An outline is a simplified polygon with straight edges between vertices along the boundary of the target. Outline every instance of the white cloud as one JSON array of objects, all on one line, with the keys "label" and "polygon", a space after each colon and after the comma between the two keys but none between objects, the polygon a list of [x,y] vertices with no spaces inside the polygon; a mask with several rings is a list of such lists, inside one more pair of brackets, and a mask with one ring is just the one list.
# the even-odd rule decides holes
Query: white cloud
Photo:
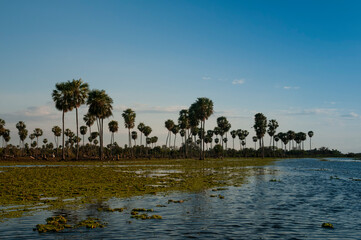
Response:
[{"label": "white cloud", "polygon": [[210,80],[212,78],[208,76],[205,76],[201,78],[204,80]]},{"label": "white cloud", "polygon": [[296,87],[290,86],[284,86],[283,89],[288,90],[293,90],[291,89],[296,90],[300,88],[301,87],[295,86]]},{"label": "white cloud", "polygon": [[239,79],[237,80],[238,79],[234,80],[233,79],[232,84],[237,85],[241,85],[245,83],[245,80],[243,79]]}]

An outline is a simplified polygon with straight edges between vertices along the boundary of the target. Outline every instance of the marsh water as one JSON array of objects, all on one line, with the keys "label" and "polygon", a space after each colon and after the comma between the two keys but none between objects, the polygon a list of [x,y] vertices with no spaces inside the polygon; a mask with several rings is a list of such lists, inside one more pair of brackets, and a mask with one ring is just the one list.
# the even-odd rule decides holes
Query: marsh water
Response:
[{"label": "marsh water", "polygon": [[[39,211],[34,215],[9,220],[0,224],[0,239],[185,239],[189,238],[202,239],[361,239],[361,223],[361,162],[348,159],[329,159],[322,161],[318,159],[289,159],[278,161],[274,165],[254,168],[254,174],[248,179],[247,183],[237,187],[230,186],[225,189],[217,191],[207,190],[195,193],[169,193],[122,199],[113,199],[95,204],[89,204],[77,210]],[[45,223],[45,218],[60,214],[65,215],[71,222],[88,216],[97,217],[108,223],[105,229],[74,229],[56,233],[39,233],[33,230],[36,224]],[[138,220],[130,217],[131,208],[151,208],[155,211],[151,214],[161,215],[163,219]],[[96,210],[100,207],[127,208],[122,212],[103,212]],[[320,226],[325,222],[329,222],[334,225],[334,229],[325,229]],[[168,202],[170,200],[184,200],[183,204]]]}]

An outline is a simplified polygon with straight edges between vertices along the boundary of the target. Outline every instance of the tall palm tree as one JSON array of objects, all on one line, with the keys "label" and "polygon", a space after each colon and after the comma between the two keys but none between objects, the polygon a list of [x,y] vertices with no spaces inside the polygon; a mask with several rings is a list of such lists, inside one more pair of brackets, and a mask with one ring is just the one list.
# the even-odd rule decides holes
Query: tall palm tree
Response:
[{"label": "tall palm tree", "polygon": [[212,140],[214,133],[214,131],[212,130],[207,130],[207,136],[209,137],[209,141],[211,144],[211,148],[213,148],[212,144],[213,138]]},{"label": "tall palm tree", "polygon": [[253,127],[254,127],[256,134],[256,135],[259,140],[260,147],[262,147],[262,158],[264,158],[264,145],[263,138],[266,132],[267,122],[267,118],[261,113],[257,113],[255,116],[255,123]]},{"label": "tall palm tree", "polygon": [[82,135],[83,141],[83,147],[84,145],[84,136],[86,135],[88,127],[87,129],[87,126],[81,126],[80,129],[80,134]]},{"label": "tall palm tree", "polygon": [[169,118],[166,122],[165,120],[165,127],[167,128],[168,132],[168,134],[166,140],[166,148],[168,145],[168,138],[169,140],[169,148],[171,144],[171,134],[172,130],[175,125],[174,121],[170,119]]},{"label": "tall palm tree", "polygon": [[142,139],[143,131],[145,126],[146,125],[142,122],[138,124],[137,128],[140,132],[140,145],[142,145]]},{"label": "tall palm tree", "polygon": [[110,121],[108,124],[109,130],[111,133],[111,144],[114,144],[114,133],[117,132],[118,132],[118,122],[114,120]]},{"label": "tall palm tree", "polygon": [[179,113],[178,124],[180,128],[180,129],[184,131],[184,134],[181,134],[182,137],[184,137],[184,147],[185,155],[186,159],[188,156],[187,145],[187,131],[189,131],[190,127],[190,122],[188,109],[182,109]]},{"label": "tall palm tree", "polygon": [[[202,132],[205,132],[205,122],[213,113],[213,101],[207,98],[203,97],[199,98],[190,106],[189,111],[190,116],[193,115],[200,121],[201,125]],[[200,159],[204,159],[205,158],[204,149],[204,136],[201,142],[201,148]]]},{"label": "tall palm tree", "polygon": [[128,128],[129,145],[130,149],[132,147],[131,142],[131,136],[130,129],[133,129],[135,125],[135,122],[136,114],[132,109],[128,108],[129,109],[124,110],[122,114],[122,116],[124,119],[125,128]]},{"label": "tall palm tree", "polygon": [[103,139],[104,119],[109,117],[112,116],[112,106],[113,102],[112,98],[109,97],[104,90],[93,90],[89,92],[89,95],[87,100],[87,104],[89,107],[88,113],[96,117],[96,120],[99,134],[100,142],[100,147],[99,151],[100,159],[103,160]]},{"label": "tall palm tree", "polygon": [[308,134],[308,135],[310,139],[310,151],[312,149],[311,144],[311,138],[313,137],[314,133],[313,131],[309,131]]},{"label": "tall palm tree", "polygon": [[[89,88],[88,84],[83,82],[81,78],[77,80],[73,79],[72,82],[68,81],[69,87],[70,85],[71,97],[71,103],[72,107],[74,107],[76,111],[76,132],[77,140],[79,137],[79,133],[78,114],[78,109],[81,105],[85,104],[86,99],[88,96]],[[78,161],[79,157],[79,145],[77,141],[76,154],[76,158]]]},{"label": "tall palm tree", "polygon": [[276,132],[276,130],[279,126],[278,122],[274,119],[270,120],[269,120],[267,132],[269,134],[270,138],[270,145],[271,147],[271,143],[273,139],[273,146],[272,144],[273,148],[271,149],[274,149],[274,136]]},{"label": "tall palm tree", "polygon": [[[148,137],[152,131],[152,128],[149,126],[145,126],[143,132],[146,138],[148,138]],[[146,148],[148,144],[146,141]]]},{"label": "tall palm tree", "polygon": [[158,140],[158,137],[157,136],[153,136],[152,138],[151,136],[151,143],[154,144],[155,144],[155,147]]},{"label": "tall palm tree", "polygon": [[64,139],[65,119],[65,113],[72,110],[73,109],[73,105],[71,103],[71,93],[69,84],[65,82],[61,82],[63,83],[58,83],[55,85],[56,89],[54,91],[53,89],[52,98],[55,103],[55,107],[60,111],[62,111],[62,130],[63,134],[62,139],[62,160],[65,160],[64,143],[65,139]]},{"label": "tall palm tree", "polygon": [[5,147],[7,147],[7,145],[11,138],[10,135],[10,130],[8,129],[4,129],[3,134],[3,138],[5,142]]}]

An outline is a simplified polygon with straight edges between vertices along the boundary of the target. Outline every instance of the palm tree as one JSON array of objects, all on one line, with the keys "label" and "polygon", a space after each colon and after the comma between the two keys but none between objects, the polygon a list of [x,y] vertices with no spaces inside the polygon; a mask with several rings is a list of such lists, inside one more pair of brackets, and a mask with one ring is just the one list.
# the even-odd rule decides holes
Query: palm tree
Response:
[{"label": "palm tree", "polygon": [[255,145],[255,151],[256,149],[256,144],[258,140],[258,137],[257,136],[253,136],[252,138]]},{"label": "palm tree", "polygon": [[140,132],[140,145],[142,145],[142,138],[143,132],[145,125],[145,124],[141,122],[142,123],[139,123],[137,127]]},{"label": "palm tree", "polygon": [[5,142],[5,147],[7,147],[7,145],[11,138],[10,135],[10,130],[8,129],[4,129],[3,134],[3,138]]},{"label": "palm tree", "polygon": [[212,130],[207,130],[207,136],[209,136],[209,139],[211,144],[211,148],[213,148],[212,143],[213,139],[212,138],[214,134],[214,131]]},{"label": "palm tree", "polygon": [[[145,126],[144,129],[143,134],[144,132],[145,137],[148,138],[148,137],[152,131],[152,128],[149,126]],[[146,148],[148,144],[146,141]]]},{"label": "palm tree", "polygon": [[20,137],[19,145],[21,149],[21,142],[23,142],[24,141],[27,135],[27,130],[26,133],[25,138],[24,137],[23,141],[21,135],[25,136],[24,135],[25,132],[23,131],[26,130],[26,126],[24,122],[23,121],[19,121],[16,125],[17,130],[18,128],[19,139]]},{"label": "palm tree", "polygon": [[174,121],[170,119],[166,120],[168,121],[165,121],[165,126],[167,129],[168,130],[168,134],[166,140],[166,146],[167,148],[168,138],[169,140],[169,148],[171,144],[171,134],[172,130],[175,125]]},{"label": "palm tree", "polygon": [[[207,98],[203,97],[204,98],[198,98],[195,103],[194,103],[190,106],[189,111],[190,116],[193,115],[200,121],[201,125],[202,132],[205,132],[205,122],[213,113],[213,101]],[[204,151],[204,137],[201,141],[201,148],[200,159],[204,159],[205,158]]]},{"label": "palm tree", "polygon": [[[77,140],[79,137],[79,133],[78,114],[78,109],[81,105],[85,104],[85,101],[88,96],[89,88],[87,83],[83,83],[82,79],[78,79],[78,80],[73,79],[71,82],[69,80],[68,82],[71,94],[71,104],[76,110],[76,132]],[[79,145],[77,141],[76,156],[77,161],[79,158]]]},{"label": "palm tree", "polygon": [[39,146],[38,142],[38,138],[43,135],[43,130],[39,128],[35,128],[34,132],[33,133],[37,139],[37,146]]},{"label": "palm tree", "polygon": [[89,108],[88,113],[96,117],[96,120],[99,134],[100,142],[100,147],[99,151],[100,159],[103,160],[103,138],[104,120],[105,118],[109,118],[112,114],[112,106],[113,100],[108,96],[104,90],[93,90],[89,92],[89,96],[87,100],[87,105],[89,105]]},{"label": "palm tree", "polygon": [[134,146],[136,146],[136,140],[138,136],[137,132],[136,131],[132,131],[131,133],[131,137],[134,141]]},{"label": "palm tree", "polygon": [[154,144],[155,144],[155,147],[158,140],[158,137],[157,136],[153,136],[152,138],[151,136],[151,143]]},{"label": "palm tree", "polygon": [[274,148],[274,136],[276,132],[276,130],[279,126],[278,122],[274,119],[270,120],[269,120],[267,133],[269,134],[270,138],[270,145],[271,147],[271,142],[273,139],[273,150]]},{"label": "palm tree", "polygon": [[84,136],[87,132],[87,128],[88,130],[87,126],[81,126],[80,129],[80,134],[82,135],[83,139],[83,147],[84,145]]},{"label": "palm tree", "polygon": [[291,141],[292,143],[292,149],[293,147],[293,140],[295,139],[296,133],[294,131],[290,130],[287,132],[288,141],[289,139],[290,143],[289,150],[291,149]]},{"label": "palm tree", "polygon": [[109,130],[111,133],[111,144],[114,144],[114,133],[117,132],[118,132],[118,122],[114,120],[110,121],[108,124]]},{"label": "palm tree", "polygon": [[19,132],[20,139],[22,142],[23,143],[23,147],[25,147],[24,142],[24,141],[26,138],[28,134],[28,130],[26,129],[21,129]]},{"label": "palm tree", "polygon": [[91,131],[91,127],[94,123],[96,121],[96,117],[88,113],[84,115],[83,119],[87,127],[89,127],[89,133],[93,132]]},{"label": "palm tree", "polygon": [[312,149],[311,144],[311,138],[313,137],[314,133],[313,131],[309,131],[308,134],[308,135],[310,139],[310,151]]},{"label": "palm tree", "polygon": [[235,139],[237,135],[237,131],[236,130],[232,130],[230,133],[232,137],[233,141],[233,149],[235,149],[234,146],[234,139]]},{"label": "palm tree", "polygon": [[62,132],[60,127],[58,126],[54,126],[52,129],[52,131],[54,135],[54,140],[56,144],[56,148],[58,149],[58,139],[61,134],[61,132]]},{"label": "palm tree", "polygon": [[29,135],[29,140],[30,138],[31,142],[35,139],[35,135],[33,133]]},{"label": "palm tree", "polygon": [[3,137],[5,130],[4,125],[5,127],[5,121],[2,119],[0,119],[0,135],[3,139],[3,143],[2,146],[4,146],[4,135]]},{"label": "palm tree", "polygon": [[[186,159],[188,157],[187,148],[187,131],[189,131],[190,127],[190,122],[188,109],[182,109],[179,113],[178,124],[181,130],[181,135],[183,138],[184,136],[184,145],[185,155]],[[184,134],[182,134],[183,130],[184,132]]]},{"label": "palm tree", "polygon": [[176,136],[179,132],[180,128],[178,125],[174,125],[174,126],[171,131],[172,131],[172,132],[174,135],[174,148],[175,150],[176,140]]},{"label": "palm tree", "polygon": [[122,115],[124,119],[125,128],[128,128],[129,146],[131,149],[131,136],[130,129],[133,129],[135,125],[135,122],[136,114],[132,109],[128,108],[129,109],[124,110]]},{"label": "palm tree", "polygon": [[261,113],[257,113],[255,116],[255,123],[253,127],[254,127],[256,134],[256,135],[259,140],[260,147],[262,147],[262,158],[264,158],[264,145],[263,138],[266,132],[267,122],[267,118]]},{"label": "palm tree", "polygon": [[62,160],[65,160],[64,143],[64,139],[65,119],[65,113],[72,110],[73,109],[73,105],[71,103],[71,93],[69,84],[65,82],[61,83],[57,83],[55,86],[56,88],[57,89],[53,90],[52,96],[53,100],[55,103],[55,107],[60,111],[62,111],[62,130],[63,134],[62,139]]}]

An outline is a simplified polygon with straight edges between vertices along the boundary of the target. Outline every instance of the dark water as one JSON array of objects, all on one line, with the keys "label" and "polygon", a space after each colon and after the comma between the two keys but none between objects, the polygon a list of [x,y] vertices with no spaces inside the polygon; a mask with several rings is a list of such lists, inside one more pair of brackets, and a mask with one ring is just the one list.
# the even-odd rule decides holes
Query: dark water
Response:
[{"label": "dark water", "polygon": [[[122,200],[112,199],[106,202],[87,206],[83,209],[75,211],[64,211],[52,212],[42,211],[35,215],[12,220],[0,224],[0,239],[185,239],[189,238],[200,239],[361,239],[361,181],[356,180],[361,177],[361,162],[355,161],[340,160],[322,161],[314,159],[279,160],[274,166],[255,169],[256,175],[249,179],[249,183],[239,187],[230,187],[226,190],[215,192],[210,190],[195,194],[175,193],[164,196],[155,195]],[[69,219],[74,221],[83,219],[87,216],[97,217],[109,223],[105,229],[79,229],[58,233],[48,233],[42,234],[32,231],[33,227],[39,223],[45,223],[44,219],[55,214],[66,213]],[[155,214],[163,216],[163,220],[137,220],[129,218],[131,208],[152,208]],[[99,212],[95,210],[100,206],[108,206],[112,208],[125,207],[129,209],[122,212]],[[320,227],[323,222],[333,223],[335,229],[325,229]],[[183,203],[167,203],[168,199],[181,200],[187,200]],[[222,194],[224,199],[209,196],[213,194]],[[167,207],[156,207],[159,203]]]}]

